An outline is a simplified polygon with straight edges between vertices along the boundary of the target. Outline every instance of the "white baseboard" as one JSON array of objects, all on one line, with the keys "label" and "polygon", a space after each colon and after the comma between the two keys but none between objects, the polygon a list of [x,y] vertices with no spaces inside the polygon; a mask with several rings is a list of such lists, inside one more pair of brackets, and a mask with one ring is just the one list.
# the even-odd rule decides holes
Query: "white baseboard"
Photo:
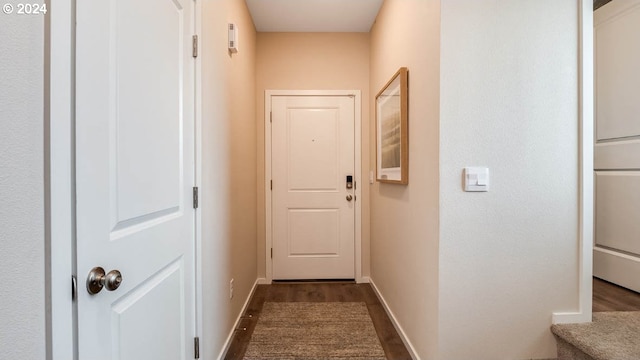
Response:
[{"label": "white baseboard", "polygon": [[416,353],[415,349],[412,344],[408,339],[402,327],[393,313],[390,309],[387,303],[376,286],[373,280],[369,278],[369,282],[387,314],[412,358],[414,360],[420,360]]},{"label": "white baseboard", "polygon": [[271,282],[265,278],[258,278],[256,282],[259,285],[267,285],[271,284]]},{"label": "white baseboard", "polygon": [[219,360],[223,359],[230,346],[235,331],[238,327],[243,314],[244,314],[255,291],[261,279],[257,278],[243,306],[241,311],[238,316],[226,340],[222,350],[216,359],[220,359]]},{"label": "white baseboard", "polygon": [[370,283],[371,281],[370,277],[366,276],[364,276],[360,277],[360,278],[356,280],[356,283]]},{"label": "white baseboard", "polygon": [[583,323],[592,322],[591,313],[581,312],[575,312],[571,313],[552,313],[552,324],[566,324]]},{"label": "white baseboard", "polygon": [[593,250],[593,275],[597,277],[635,291],[640,291],[640,279],[637,275],[640,270],[640,257],[627,254],[608,249],[602,248],[596,246]]}]

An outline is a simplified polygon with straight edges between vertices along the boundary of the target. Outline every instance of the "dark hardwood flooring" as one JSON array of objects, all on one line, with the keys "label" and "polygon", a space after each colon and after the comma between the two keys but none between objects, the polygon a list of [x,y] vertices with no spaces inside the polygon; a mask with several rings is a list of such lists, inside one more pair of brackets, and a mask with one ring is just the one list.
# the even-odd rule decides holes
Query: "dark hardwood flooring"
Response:
[{"label": "dark hardwood flooring", "polygon": [[635,292],[625,288],[594,277],[593,280],[593,304],[592,308],[593,312],[614,311],[640,311],[640,293]]},{"label": "dark hardwood flooring", "polygon": [[[271,285],[258,285],[245,312],[242,316],[225,357],[226,360],[239,360],[243,357],[263,306],[264,302],[365,302],[388,360],[403,360],[411,358],[403,343],[370,285],[350,282],[292,282],[290,283],[275,283]],[[594,277],[593,282],[593,312],[612,311],[640,311],[640,294],[630,290]]]},{"label": "dark hardwood flooring", "polygon": [[246,311],[242,316],[239,326],[235,331],[229,348],[225,356],[226,360],[242,359],[247,347],[263,306],[264,302],[365,302],[386,356],[390,360],[407,360],[411,358],[402,341],[386,313],[382,305],[369,284],[358,284],[351,282],[309,282],[307,283],[276,283],[269,285],[258,285],[250,301]]}]

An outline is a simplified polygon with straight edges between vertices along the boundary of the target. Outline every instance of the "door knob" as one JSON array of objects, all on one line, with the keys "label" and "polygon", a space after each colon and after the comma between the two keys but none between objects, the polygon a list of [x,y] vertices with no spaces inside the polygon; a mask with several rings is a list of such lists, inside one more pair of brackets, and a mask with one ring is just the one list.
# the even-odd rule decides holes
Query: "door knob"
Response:
[{"label": "door knob", "polygon": [[105,274],[105,270],[101,267],[94,267],[89,273],[87,278],[86,285],[87,289],[90,294],[94,295],[100,292],[103,287],[108,291],[113,291],[117,289],[123,281],[121,273],[117,270],[113,270]]},{"label": "door knob", "polygon": [[353,198],[351,194],[349,194],[346,196],[346,200],[348,201],[352,201]]}]

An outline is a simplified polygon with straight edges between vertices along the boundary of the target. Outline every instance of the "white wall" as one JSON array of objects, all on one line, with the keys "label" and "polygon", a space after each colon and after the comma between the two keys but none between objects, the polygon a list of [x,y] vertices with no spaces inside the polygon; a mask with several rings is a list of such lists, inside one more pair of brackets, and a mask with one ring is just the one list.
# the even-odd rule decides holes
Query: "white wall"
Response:
[{"label": "white wall", "polygon": [[[200,136],[202,149],[200,194],[201,200],[202,247],[201,251],[203,295],[202,312],[201,359],[213,359],[219,356],[238,316],[257,278],[256,237],[256,174],[255,75],[255,30],[244,1],[236,0],[202,2],[200,45],[202,85],[202,96],[198,107],[201,111],[201,128]],[[227,49],[227,25],[230,21],[238,26],[238,53],[231,55]],[[234,298],[229,300],[229,280],[234,278]]]},{"label": "white wall", "polygon": [[[555,343],[549,329],[553,312],[578,310],[578,300],[578,31],[579,27],[577,1],[539,0],[535,1],[465,0],[442,0],[441,57],[440,180],[440,222],[439,359],[502,359],[547,358],[556,356]],[[491,191],[486,193],[464,193],[461,184],[463,166],[489,166],[491,173]]]},{"label": "white wall", "polygon": [[29,16],[7,15],[3,13],[0,17],[0,54],[2,54],[0,66],[0,281],[2,287],[0,294],[0,356],[4,359],[45,359],[45,343],[44,202],[43,112],[44,46],[44,20],[42,16]]}]

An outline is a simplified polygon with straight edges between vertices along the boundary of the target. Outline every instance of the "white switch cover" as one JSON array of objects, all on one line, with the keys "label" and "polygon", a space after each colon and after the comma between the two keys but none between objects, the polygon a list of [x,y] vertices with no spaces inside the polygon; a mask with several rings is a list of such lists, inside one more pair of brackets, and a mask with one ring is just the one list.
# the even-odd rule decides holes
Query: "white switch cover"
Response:
[{"label": "white switch cover", "polygon": [[465,167],[464,170],[464,190],[468,192],[485,192],[489,190],[489,169],[485,167]]}]

